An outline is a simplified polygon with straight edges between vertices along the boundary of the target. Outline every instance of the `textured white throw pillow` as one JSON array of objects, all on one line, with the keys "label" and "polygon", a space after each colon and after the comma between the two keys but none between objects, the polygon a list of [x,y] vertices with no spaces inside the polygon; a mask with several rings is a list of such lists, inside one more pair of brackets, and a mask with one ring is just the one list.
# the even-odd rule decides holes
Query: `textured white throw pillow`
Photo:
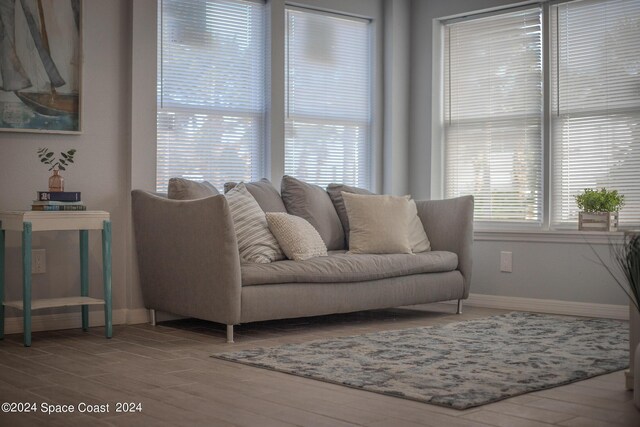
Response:
[{"label": "textured white throw pillow", "polygon": [[267,222],[264,211],[260,207],[254,198],[248,191],[242,182],[225,194],[234,224],[235,231],[241,260],[246,262],[261,263],[268,263],[285,258],[276,239],[270,231]]},{"label": "textured white throw pillow", "polygon": [[412,253],[408,237],[409,213],[409,201],[407,197],[400,197],[385,195],[362,195],[342,192],[350,226],[349,253],[371,253],[375,254],[392,253]]},{"label": "textured white throw pillow", "polygon": [[315,257],[327,255],[327,249],[325,244],[317,230],[305,219],[297,216],[279,212],[267,212],[266,217],[269,228],[277,240],[282,250],[289,259],[300,261]]},{"label": "textured white throw pillow", "polygon": [[418,218],[417,207],[415,202],[412,198],[409,202],[409,213],[408,236],[411,249],[413,253],[425,252],[431,250],[431,246],[423,225],[419,217]]}]

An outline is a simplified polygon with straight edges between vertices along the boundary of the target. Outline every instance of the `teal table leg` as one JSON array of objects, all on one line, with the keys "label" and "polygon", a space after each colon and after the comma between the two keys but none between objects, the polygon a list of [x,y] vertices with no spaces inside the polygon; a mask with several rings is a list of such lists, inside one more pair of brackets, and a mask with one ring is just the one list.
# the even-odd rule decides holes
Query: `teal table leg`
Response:
[{"label": "teal table leg", "polygon": [[32,226],[31,222],[24,222],[22,237],[22,250],[23,272],[23,312],[24,334],[24,346],[29,347],[31,346],[31,282],[32,277],[31,276],[32,230]]},{"label": "teal table leg", "polygon": [[105,334],[107,338],[112,338],[112,306],[111,283],[111,221],[104,221],[103,225],[102,236],[103,273],[105,308]]},{"label": "teal table leg", "polygon": [[4,339],[4,323],[5,319],[4,314],[4,294],[5,272],[5,231],[2,227],[2,223],[0,221],[0,340]]},{"label": "teal table leg", "polygon": [[[85,297],[89,295],[88,263],[88,230],[79,230],[80,250],[81,283],[81,296]],[[82,327],[84,331],[87,331],[89,326],[88,317],[88,305],[82,305],[81,309],[82,319]]]}]

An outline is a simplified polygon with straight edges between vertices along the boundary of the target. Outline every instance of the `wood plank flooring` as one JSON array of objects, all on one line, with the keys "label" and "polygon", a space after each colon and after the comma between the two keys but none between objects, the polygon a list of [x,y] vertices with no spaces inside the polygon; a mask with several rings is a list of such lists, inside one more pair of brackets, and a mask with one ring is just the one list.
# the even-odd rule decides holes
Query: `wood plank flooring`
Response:
[{"label": "wood plank flooring", "polygon": [[[28,413],[0,413],[0,426],[295,426],[401,426],[467,427],[476,426],[541,427],[546,426],[589,427],[640,426],[640,413],[631,402],[632,393],[625,390],[623,372],[617,372],[564,386],[519,396],[499,402],[461,411],[391,397],[220,360],[208,357],[216,352],[309,341],[315,339],[452,322],[503,313],[499,310],[465,307],[463,315],[454,315],[454,305],[435,304],[400,309],[371,311],[351,314],[256,323],[236,327],[236,344],[225,344],[225,326],[191,319],[160,323],[156,328],[147,324],[115,327],[112,340],[104,339],[103,328],[93,328],[85,333],[78,329],[34,333],[32,348],[23,348],[21,335],[10,335],[0,342],[0,402],[36,403],[38,411]],[[45,414],[41,411],[42,405],[73,404],[76,412]],[[89,405],[110,405],[107,413],[78,412],[80,402]],[[141,404],[142,412],[116,412],[116,402]]]}]

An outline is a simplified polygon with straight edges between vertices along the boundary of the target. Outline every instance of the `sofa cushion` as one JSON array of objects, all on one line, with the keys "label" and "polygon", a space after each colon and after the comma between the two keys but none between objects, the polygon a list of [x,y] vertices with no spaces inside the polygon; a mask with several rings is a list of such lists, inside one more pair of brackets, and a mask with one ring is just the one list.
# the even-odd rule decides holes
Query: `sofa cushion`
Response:
[{"label": "sofa cushion", "polygon": [[220,194],[218,190],[213,185],[206,181],[200,182],[195,181],[182,178],[170,178],[168,186],[168,198],[176,200],[189,200],[198,199]]},{"label": "sofa cushion", "polygon": [[452,271],[456,269],[458,264],[458,258],[455,253],[443,251],[433,251],[414,254],[347,254],[342,251],[333,251],[326,257],[318,257],[299,262],[288,260],[280,261],[269,264],[241,264],[242,286],[269,284],[294,283],[321,283],[354,282],[366,281],[417,274]]},{"label": "sofa cushion", "polygon": [[362,188],[350,186],[343,184],[332,183],[327,186],[327,191],[333,203],[344,230],[346,241],[346,248],[348,248],[349,236],[349,230],[350,230],[347,212],[342,194],[342,192],[358,194],[365,194],[372,195],[374,193]]},{"label": "sofa cushion", "polygon": [[325,245],[317,231],[310,223],[303,218],[285,213],[279,212],[267,212],[266,215],[267,222],[270,230],[276,238],[281,248],[287,257],[292,260],[301,261],[319,256],[327,256],[327,250]]},{"label": "sofa cushion", "polygon": [[412,199],[409,202],[409,212],[408,235],[410,245],[412,252],[417,253],[431,250],[431,245],[427,235],[424,229],[424,226],[418,215],[416,201]]},{"label": "sofa cushion", "polygon": [[342,192],[349,219],[350,228],[349,251],[353,253],[372,253],[379,254],[402,253],[411,253],[408,235],[409,213],[409,198],[386,195],[362,195]]},{"label": "sofa cushion", "polygon": [[339,250],[344,248],[345,239],[342,225],[328,193],[322,188],[316,185],[309,184],[287,175],[282,178],[281,192],[283,201],[288,213],[302,217],[315,227],[325,243],[328,250]]},{"label": "sofa cushion", "polygon": [[225,195],[234,225],[240,257],[243,262],[268,263],[285,258],[276,239],[269,229],[265,215],[253,197],[248,191],[242,182]]},{"label": "sofa cushion", "polygon": [[[263,178],[259,181],[245,183],[246,188],[260,206],[264,212],[287,212],[287,210],[278,191],[274,188],[271,182],[267,178]],[[224,192],[226,193],[238,184],[235,182],[226,182],[224,185]]]}]

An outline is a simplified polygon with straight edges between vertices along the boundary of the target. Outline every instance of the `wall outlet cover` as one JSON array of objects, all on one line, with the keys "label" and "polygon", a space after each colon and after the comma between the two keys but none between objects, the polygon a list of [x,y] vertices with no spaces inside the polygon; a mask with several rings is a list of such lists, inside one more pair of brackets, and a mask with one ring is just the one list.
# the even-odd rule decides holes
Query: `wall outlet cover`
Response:
[{"label": "wall outlet cover", "polygon": [[512,252],[508,251],[502,251],[500,254],[500,271],[503,272],[512,272]]},{"label": "wall outlet cover", "polygon": [[46,273],[46,249],[33,249],[32,252],[32,270],[31,268],[32,274],[41,274]]}]

